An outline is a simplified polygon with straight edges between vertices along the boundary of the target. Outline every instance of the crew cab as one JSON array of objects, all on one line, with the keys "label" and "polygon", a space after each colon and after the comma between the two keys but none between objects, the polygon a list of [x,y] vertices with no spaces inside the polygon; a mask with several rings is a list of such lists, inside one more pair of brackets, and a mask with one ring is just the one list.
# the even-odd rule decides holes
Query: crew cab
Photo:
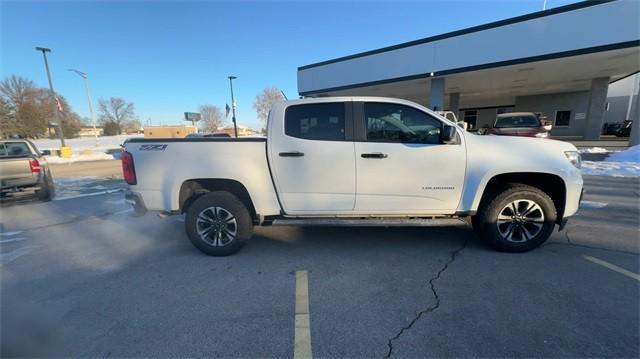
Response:
[{"label": "crew cab", "polygon": [[4,196],[10,193],[34,190],[37,196],[40,200],[47,201],[52,200],[54,193],[54,188],[52,176],[46,160],[31,141],[20,139],[10,139],[6,140],[0,140],[0,196]]},{"label": "crew cab", "polygon": [[329,97],[295,100],[274,104],[269,114],[267,126],[268,136],[244,138],[131,139],[126,142],[122,162],[125,179],[130,186],[125,196],[139,214],[154,211],[169,214],[185,213],[186,231],[191,242],[208,255],[228,255],[237,251],[252,235],[254,226],[274,225],[427,226],[472,225],[477,234],[499,251],[522,252],[536,248],[550,236],[556,225],[562,226],[578,210],[583,184],[580,169],[581,157],[572,144],[544,139],[500,136],[481,136],[467,132],[449,120],[418,104],[400,99],[368,97]]}]

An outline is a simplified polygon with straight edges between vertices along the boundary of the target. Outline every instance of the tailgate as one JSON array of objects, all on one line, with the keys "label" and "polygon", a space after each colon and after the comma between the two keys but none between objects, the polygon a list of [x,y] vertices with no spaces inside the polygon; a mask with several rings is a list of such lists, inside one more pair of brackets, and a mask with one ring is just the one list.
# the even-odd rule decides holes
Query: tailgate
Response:
[{"label": "tailgate", "polygon": [[3,180],[12,179],[27,178],[34,177],[35,173],[32,173],[30,163],[30,157],[10,158],[5,158],[0,159],[0,179]]}]

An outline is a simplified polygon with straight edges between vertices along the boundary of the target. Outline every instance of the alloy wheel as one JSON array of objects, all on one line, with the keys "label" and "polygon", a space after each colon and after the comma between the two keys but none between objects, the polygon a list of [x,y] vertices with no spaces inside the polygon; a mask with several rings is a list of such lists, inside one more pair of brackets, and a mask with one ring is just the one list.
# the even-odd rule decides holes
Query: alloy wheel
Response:
[{"label": "alloy wheel", "polygon": [[508,204],[499,212],[496,224],[499,234],[507,241],[520,243],[529,241],[538,235],[542,229],[544,224],[544,213],[539,204],[531,200],[521,199],[517,199]]},{"label": "alloy wheel", "polygon": [[236,237],[238,229],[236,218],[227,210],[221,207],[207,207],[198,214],[196,221],[196,229],[199,236],[203,241],[210,245],[217,247],[227,245],[233,241]]}]

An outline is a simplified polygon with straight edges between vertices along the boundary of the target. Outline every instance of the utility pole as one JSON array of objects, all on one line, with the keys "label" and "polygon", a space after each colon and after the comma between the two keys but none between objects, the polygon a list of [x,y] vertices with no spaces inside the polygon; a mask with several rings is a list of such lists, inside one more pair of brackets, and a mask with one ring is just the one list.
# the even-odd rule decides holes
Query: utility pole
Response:
[{"label": "utility pole", "polygon": [[233,86],[232,81],[238,77],[236,77],[232,75],[228,76],[230,83],[231,94],[232,100],[232,119],[234,127],[234,133],[236,138],[238,137],[236,119],[236,114],[235,110],[236,108],[236,104],[234,99]]},{"label": "utility pole", "polygon": [[57,122],[57,131],[60,138],[62,147],[66,147],[62,127],[62,118],[60,115],[59,100],[58,100],[53,87],[51,76],[48,64],[46,53],[51,51],[51,49],[40,47],[36,47],[36,51],[41,51],[43,55],[50,91],[51,98],[54,102],[55,110],[55,114]]},{"label": "utility pole", "polygon": [[93,108],[92,99],[91,99],[88,75],[85,73],[75,69],[68,69],[68,71],[74,72],[84,79],[83,81],[88,102],[90,113],[92,120],[95,139],[95,146],[98,147],[99,143],[98,134],[96,126],[96,120]]}]

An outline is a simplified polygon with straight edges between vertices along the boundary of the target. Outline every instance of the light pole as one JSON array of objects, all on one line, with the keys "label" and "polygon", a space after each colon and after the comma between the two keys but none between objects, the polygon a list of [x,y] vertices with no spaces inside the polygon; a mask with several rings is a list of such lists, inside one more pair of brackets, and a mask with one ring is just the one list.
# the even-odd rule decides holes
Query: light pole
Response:
[{"label": "light pole", "polygon": [[234,127],[234,133],[236,138],[238,137],[236,121],[236,115],[235,110],[236,106],[234,98],[233,87],[232,81],[238,77],[232,76],[228,76],[230,83],[231,94],[232,100],[232,119]]},{"label": "light pole", "polygon": [[55,94],[53,86],[50,72],[47,59],[46,53],[51,51],[51,49],[40,47],[36,47],[36,51],[41,51],[43,55],[50,91],[51,98],[54,102],[55,110],[55,114],[57,122],[57,131],[59,135],[61,142],[61,147],[66,147],[62,127],[62,120],[60,114],[59,102]]},{"label": "light pole", "polygon": [[96,120],[93,108],[92,99],[91,99],[88,75],[85,73],[75,69],[68,69],[68,71],[74,72],[84,79],[83,81],[88,102],[90,113],[92,119],[95,139],[95,146],[98,147],[99,143],[98,135],[96,127]]}]

